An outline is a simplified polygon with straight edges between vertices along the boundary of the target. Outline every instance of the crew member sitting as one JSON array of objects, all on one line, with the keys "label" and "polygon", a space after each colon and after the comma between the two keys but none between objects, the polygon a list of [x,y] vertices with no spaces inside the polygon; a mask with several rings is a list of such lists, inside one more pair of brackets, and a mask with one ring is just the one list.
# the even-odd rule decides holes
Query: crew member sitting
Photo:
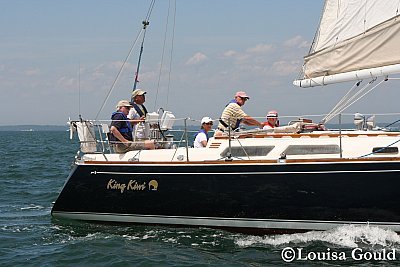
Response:
[{"label": "crew member sitting", "polygon": [[264,130],[273,128],[278,127],[279,127],[278,111],[272,110],[267,113],[266,120],[263,124],[264,124],[263,128]]},{"label": "crew member sitting", "polygon": [[201,128],[199,132],[195,135],[194,146],[196,148],[201,148],[206,147],[209,139],[208,132],[211,130],[213,123],[212,119],[209,117],[203,117],[201,121]]},{"label": "crew member sitting", "polygon": [[137,142],[133,142],[133,132],[132,128],[131,123],[127,117],[129,112],[132,107],[128,100],[120,100],[117,105],[117,111],[113,113],[111,117],[112,121],[110,127],[110,134],[109,139],[112,146],[115,152],[120,153],[125,153],[130,150],[151,149],[155,149],[154,140],[146,140]]},{"label": "crew member sitting", "polygon": [[117,105],[117,111],[113,112],[111,118],[112,121],[110,127],[110,134],[109,139],[112,146],[116,153],[124,153],[130,150],[131,142],[133,141],[132,130],[131,124],[127,117],[128,113],[132,106],[130,104],[128,100],[120,100]]}]

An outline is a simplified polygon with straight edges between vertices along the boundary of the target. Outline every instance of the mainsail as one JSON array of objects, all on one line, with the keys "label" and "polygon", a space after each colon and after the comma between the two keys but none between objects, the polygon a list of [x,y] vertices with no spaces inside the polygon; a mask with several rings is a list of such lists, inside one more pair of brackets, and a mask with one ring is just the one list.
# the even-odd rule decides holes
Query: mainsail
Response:
[{"label": "mainsail", "polygon": [[400,72],[400,19],[399,14],[400,0],[326,0],[319,27],[309,53],[305,58],[303,68],[303,79],[293,81],[296,86],[307,87],[354,80],[360,80],[366,78],[384,76]]}]

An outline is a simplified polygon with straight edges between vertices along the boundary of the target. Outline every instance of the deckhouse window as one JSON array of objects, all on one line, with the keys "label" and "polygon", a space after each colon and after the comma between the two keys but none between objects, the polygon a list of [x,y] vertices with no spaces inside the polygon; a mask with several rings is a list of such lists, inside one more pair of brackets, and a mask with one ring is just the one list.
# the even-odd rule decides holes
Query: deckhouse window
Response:
[{"label": "deckhouse window", "polygon": [[373,153],[378,154],[398,154],[398,147],[374,147],[372,151]]},{"label": "deckhouse window", "polygon": [[320,154],[338,154],[340,153],[340,149],[338,145],[291,145],[283,152],[287,155],[301,155]]},{"label": "deckhouse window", "polygon": [[[231,153],[233,157],[238,157],[257,156],[265,156],[275,147],[273,146],[234,146],[232,147],[231,148]],[[229,147],[228,147],[220,154],[221,156],[222,157],[226,157],[229,152]]]}]

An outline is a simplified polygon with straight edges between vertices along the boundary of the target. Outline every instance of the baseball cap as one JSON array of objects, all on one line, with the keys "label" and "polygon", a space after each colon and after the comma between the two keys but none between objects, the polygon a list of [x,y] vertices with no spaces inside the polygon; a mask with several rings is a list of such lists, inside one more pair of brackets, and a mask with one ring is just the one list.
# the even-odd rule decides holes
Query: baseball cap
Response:
[{"label": "baseball cap", "polygon": [[236,91],[235,97],[247,98],[250,99],[250,97],[245,93],[247,92],[242,91],[238,91],[237,93]]},{"label": "baseball cap", "polygon": [[201,124],[212,122],[214,121],[209,117],[203,117],[201,121]]},{"label": "baseball cap", "polygon": [[132,98],[133,98],[138,95],[143,95],[147,93],[147,92],[141,89],[135,89],[132,93]]}]

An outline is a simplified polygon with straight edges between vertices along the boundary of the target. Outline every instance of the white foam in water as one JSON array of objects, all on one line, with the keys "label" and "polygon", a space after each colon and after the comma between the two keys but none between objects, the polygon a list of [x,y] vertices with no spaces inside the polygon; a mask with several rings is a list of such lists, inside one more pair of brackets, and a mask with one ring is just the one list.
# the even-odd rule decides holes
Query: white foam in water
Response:
[{"label": "white foam in water", "polygon": [[235,242],[238,246],[245,247],[249,247],[257,245],[267,245],[278,246],[286,244],[298,244],[319,241],[325,242],[344,247],[353,248],[368,245],[366,246],[400,247],[400,236],[393,231],[384,229],[378,227],[366,225],[365,226],[347,225],[346,226],[342,226],[326,231],[313,231],[304,233],[269,236],[260,237],[256,236],[252,236],[244,238],[238,238]]},{"label": "white foam in water", "polygon": [[19,209],[24,210],[30,210],[43,209],[44,207],[39,205],[31,204],[29,205],[31,206],[26,207],[22,207]]}]

